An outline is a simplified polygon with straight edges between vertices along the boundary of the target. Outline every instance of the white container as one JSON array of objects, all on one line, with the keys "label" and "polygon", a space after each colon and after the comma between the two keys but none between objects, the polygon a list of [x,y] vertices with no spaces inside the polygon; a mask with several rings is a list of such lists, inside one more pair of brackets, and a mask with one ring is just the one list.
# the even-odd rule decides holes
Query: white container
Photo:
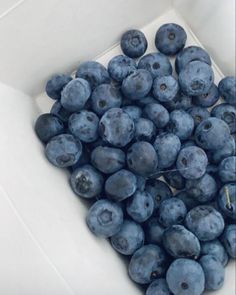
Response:
[{"label": "white container", "polygon": [[[42,0],[38,1],[16,0],[1,0],[0,5],[0,174],[0,293],[6,295],[122,295],[135,295],[142,294],[141,290],[129,280],[125,264],[106,241],[94,237],[85,226],[86,205],[73,194],[68,184],[68,175],[48,163],[43,154],[43,148],[34,133],[33,128],[36,117],[42,112],[47,112],[53,102],[43,94],[45,82],[50,75],[56,72],[72,72],[82,60],[97,59],[106,65],[110,57],[120,52],[118,44],[121,33],[130,28],[141,28],[149,40],[149,51],[154,51],[154,35],[160,25],[167,22],[176,22],[183,26],[188,34],[188,45],[197,44],[206,48],[214,60],[214,69],[217,83],[224,75],[235,75],[235,13],[234,0],[197,0],[161,0],[118,0],[114,1],[104,0],[97,1],[89,0]],[[214,294],[221,295],[235,295],[235,264],[231,263],[226,269],[226,281],[224,287]]]}]

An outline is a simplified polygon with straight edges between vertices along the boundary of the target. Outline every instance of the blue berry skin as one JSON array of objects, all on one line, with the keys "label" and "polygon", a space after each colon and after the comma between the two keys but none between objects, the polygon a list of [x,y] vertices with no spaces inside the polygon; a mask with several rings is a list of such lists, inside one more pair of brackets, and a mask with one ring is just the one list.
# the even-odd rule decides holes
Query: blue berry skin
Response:
[{"label": "blue berry skin", "polygon": [[104,180],[100,172],[99,172],[89,164],[83,166],[76,169],[72,174],[70,180],[71,187],[75,194],[83,198],[89,199],[99,195],[102,191]]},{"label": "blue berry skin", "polygon": [[139,69],[138,69],[128,76],[123,80],[121,89],[124,95],[128,98],[132,100],[136,100],[141,99],[147,95],[150,91],[152,87],[153,81],[153,79],[151,75],[147,70]]},{"label": "blue berry skin", "polygon": [[163,234],[165,230],[165,228],[158,222],[158,218],[156,217],[151,217],[150,220],[149,218],[145,224],[145,238],[147,242],[147,243],[154,244],[162,245]]},{"label": "blue berry skin", "polygon": [[166,280],[162,278],[154,281],[149,285],[146,291],[146,295],[172,295],[171,291],[170,291],[166,281]]},{"label": "blue berry skin", "polygon": [[122,100],[122,96],[119,90],[113,86],[109,84],[102,84],[98,86],[97,86],[92,93],[91,97],[92,109],[99,116],[104,114],[108,109],[113,108],[119,108],[121,105]]},{"label": "blue berry skin", "polygon": [[131,58],[136,58],[140,57],[144,54],[146,50],[148,45],[147,40],[145,36],[141,31],[134,29],[132,30],[127,31],[122,35],[120,44],[122,50],[125,55]]},{"label": "blue berry skin", "polygon": [[184,190],[180,191],[174,196],[174,197],[178,198],[183,201],[187,209],[187,211],[188,211],[195,207],[199,205],[198,201],[195,199],[191,198],[188,193]]},{"label": "blue berry skin", "polygon": [[203,269],[205,276],[205,289],[207,290],[214,291],[219,289],[223,286],[225,273],[224,268],[220,261],[214,256],[210,255],[203,255],[199,261]]},{"label": "blue berry skin", "polygon": [[218,239],[207,242],[202,242],[201,245],[201,255],[211,255],[217,258],[225,268],[228,262],[228,255],[221,242]]},{"label": "blue berry skin", "polygon": [[175,135],[179,137],[180,140],[185,140],[189,138],[192,134],[194,127],[194,121],[191,115],[189,115],[186,111],[180,110],[175,110],[170,113],[170,119],[167,128],[168,131],[175,134]]},{"label": "blue berry skin", "polygon": [[173,74],[172,73],[172,68],[171,64],[169,60],[164,54],[155,52],[156,53],[150,53],[144,56],[139,60],[138,67],[140,69],[144,69],[150,72],[153,78],[160,77]]},{"label": "blue berry skin", "polygon": [[201,250],[200,244],[198,239],[194,234],[187,230],[184,226],[180,225],[173,225],[166,229],[163,235],[163,244],[168,254],[175,258],[188,258],[197,259],[200,254],[200,248]]},{"label": "blue berry skin", "polygon": [[192,105],[192,98],[191,96],[187,96],[181,92],[179,91],[175,97],[170,101],[163,103],[163,104],[167,109],[169,111],[179,110],[181,109],[185,111],[191,107]]},{"label": "blue berry skin", "polygon": [[72,113],[65,109],[64,109],[61,104],[60,101],[56,101],[53,105],[50,111],[50,113],[58,117],[63,123],[67,123],[71,114]]},{"label": "blue berry skin", "polygon": [[201,177],[205,174],[208,161],[206,154],[201,148],[194,146],[190,146],[180,150],[176,163],[177,168],[183,177],[187,179],[197,179]]},{"label": "blue berry skin", "polygon": [[61,134],[54,137],[47,143],[45,151],[45,154],[48,160],[54,165],[58,167],[63,168],[71,166],[75,164],[79,159],[82,153],[82,145],[80,141],[75,139],[72,135],[68,134]]},{"label": "blue berry skin", "polygon": [[164,227],[168,227],[175,224],[180,224],[183,222],[186,215],[187,214],[187,210],[185,205],[183,201],[182,201],[178,198],[173,197],[166,200],[162,201],[159,208],[159,221]]},{"label": "blue berry skin", "polygon": [[186,141],[182,143],[181,148],[182,149],[186,147],[192,146],[196,146],[196,145],[194,140],[189,139],[189,140]]},{"label": "blue berry skin", "polygon": [[111,238],[111,243],[113,248],[120,253],[124,255],[131,255],[137,250],[143,246],[144,242],[144,233],[142,227],[138,224],[133,221],[127,220],[125,220],[119,232],[113,236]]},{"label": "blue berry skin", "polygon": [[123,55],[119,55],[114,57],[109,61],[108,66],[108,71],[111,78],[118,82],[121,82],[129,75],[134,71],[136,70],[136,64],[134,60],[133,59]]},{"label": "blue berry skin", "polygon": [[142,191],[146,190],[145,189],[146,183],[146,178],[142,176],[136,175],[137,183],[137,190]]},{"label": "blue berry skin", "polygon": [[149,143],[144,141],[140,141],[133,144],[129,149],[127,153],[127,163],[130,170],[139,175],[144,176],[148,176],[152,174],[156,171],[158,162],[158,160],[156,152],[152,145]]},{"label": "blue berry skin", "polygon": [[88,212],[86,219],[87,224],[92,233],[100,237],[107,238],[112,236],[119,232],[122,226],[123,222],[123,212],[120,206],[116,203],[109,200],[102,199],[95,202],[91,207]]},{"label": "blue berry skin", "polygon": [[82,153],[78,161],[73,165],[69,167],[69,170],[72,172],[76,170],[76,169],[81,167],[82,166],[90,163],[90,152],[87,147],[83,147]]},{"label": "blue berry skin", "polygon": [[152,197],[154,201],[154,211],[158,211],[157,210],[160,206],[161,202],[172,197],[172,192],[168,185],[164,182],[160,180],[156,179],[148,179],[146,186],[146,190]]},{"label": "blue berry skin", "polygon": [[130,261],[128,272],[129,271],[130,278],[137,283],[142,284],[148,284],[158,278],[163,276],[168,266],[168,260],[167,256],[162,248],[156,245],[149,244],[144,246],[135,252]]},{"label": "blue berry skin", "polygon": [[135,133],[134,137],[136,141],[152,141],[156,134],[156,128],[154,124],[151,120],[144,118],[139,118],[135,124]]},{"label": "blue berry skin", "polygon": [[214,84],[213,84],[208,92],[208,93],[198,96],[193,97],[193,101],[195,105],[205,108],[211,107],[212,106],[219,100],[220,96],[219,91],[216,85]]},{"label": "blue berry skin", "polygon": [[210,115],[209,111],[205,108],[199,107],[200,106],[196,106],[189,108],[187,111],[192,117],[194,121],[194,124],[195,128],[204,120],[210,117]]},{"label": "blue berry skin", "polygon": [[122,169],[108,177],[105,183],[105,191],[110,197],[112,199],[115,201],[122,201],[129,197],[133,195],[137,188],[137,180],[134,174],[128,170]]},{"label": "blue berry skin", "polygon": [[47,95],[51,98],[55,100],[59,100],[61,97],[61,93],[63,89],[72,79],[73,78],[68,75],[64,74],[55,74],[57,75],[53,75],[47,82],[45,90],[46,90]]},{"label": "blue berry skin", "polygon": [[206,63],[209,65],[211,65],[211,60],[209,54],[203,49],[197,46],[190,46],[185,48],[176,56],[175,65],[176,72],[178,73],[184,69],[185,68],[187,64],[193,61],[201,61]]},{"label": "blue berry skin", "polygon": [[100,171],[106,174],[111,174],[116,172],[121,169],[125,166],[125,161],[126,157],[124,152],[120,149],[115,148],[98,146],[92,151],[91,156],[91,161],[92,165],[98,169]]},{"label": "blue berry skin", "polygon": [[156,103],[152,103],[147,105],[146,105],[144,109],[144,116],[151,120],[155,125],[159,129],[164,127],[168,124],[169,120],[170,117],[168,112],[167,109],[160,104]]},{"label": "blue berry skin", "polygon": [[173,23],[168,23],[161,26],[156,33],[155,40],[155,44],[157,49],[161,52],[166,55],[170,55],[171,56],[176,54],[181,50],[184,48],[187,39],[187,35],[185,31],[182,27],[177,24]]},{"label": "blue berry skin", "polygon": [[200,203],[204,203],[209,202],[214,199],[217,193],[218,187],[216,182],[214,178],[208,174],[206,172],[201,178],[197,179],[190,179],[186,181],[186,191],[190,197],[195,199]]},{"label": "blue berry skin", "polygon": [[222,236],[222,241],[225,248],[227,252],[230,257],[236,259],[236,224],[231,224],[227,225],[224,232]]},{"label": "blue berry skin", "polygon": [[64,133],[65,129],[63,122],[57,117],[55,115],[45,113],[47,114],[44,114],[40,115],[36,121],[35,126],[35,131],[38,137],[43,143],[47,143],[50,139],[57,135]]},{"label": "blue berry skin", "polygon": [[137,106],[129,105],[127,106],[125,106],[121,109],[125,112],[126,112],[135,123],[141,118],[142,112],[141,108]]},{"label": "blue berry skin", "polygon": [[236,109],[235,107],[231,105],[226,103],[222,103],[222,104],[217,105],[213,108],[211,112],[211,116],[218,118],[226,122],[229,127],[231,133],[235,133],[236,131]]},{"label": "blue berry skin", "polygon": [[218,169],[219,169],[218,171],[220,179],[223,183],[234,182],[236,182],[236,156],[230,156],[232,157],[225,158],[220,164]]},{"label": "blue berry skin", "polygon": [[154,202],[151,195],[147,192],[146,191],[142,191],[142,192],[137,190],[132,197],[127,202],[127,207],[126,207],[128,215],[134,220],[139,223],[141,223],[147,220],[152,215],[154,208]]},{"label": "blue berry skin", "polygon": [[181,147],[181,143],[179,139],[175,134],[171,133],[164,133],[158,136],[157,136],[154,142],[153,146],[156,151],[158,159],[158,168],[161,169],[167,168],[171,166],[175,163],[176,159]]},{"label": "blue berry skin", "polygon": [[203,293],[205,285],[205,278],[203,270],[200,264],[194,260],[183,258],[178,259],[174,260],[167,271],[166,278],[169,287],[171,291],[175,295],[200,295]]},{"label": "blue berry skin", "polygon": [[105,67],[101,64],[95,61],[87,61],[82,63],[81,63],[78,68],[76,73],[76,77],[84,79],[88,81],[92,90],[98,86],[98,85],[103,84],[110,83],[110,78],[108,72]]},{"label": "blue berry skin", "polygon": [[99,123],[99,132],[102,139],[112,145],[118,147],[123,147],[125,146],[133,139],[135,130],[135,126],[133,121],[128,114],[121,109],[119,108],[111,108],[103,115]]},{"label": "blue berry skin", "polygon": [[74,136],[82,141],[87,143],[95,141],[98,137],[98,127],[99,119],[95,113],[89,111],[83,110],[78,113],[75,113],[70,116],[68,123],[68,128],[69,130]]},{"label": "blue berry skin", "polygon": [[178,190],[181,190],[185,188],[185,179],[176,168],[175,166],[171,166],[163,175],[165,180],[168,184],[169,185],[174,188]]},{"label": "blue berry skin", "polygon": [[76,112],[84,108],[85,104],[90,96],[91,92],[91,89],[88,82],[86,80],[78,78],[73,80],[66,85],[63,90],[61,94],[61,103],[64,108],[70,112]]},{"label": "blue berry skin", "polygon": [[192,96],[196,96],[206,94],[208,93],[213,83],[214,79],[214,74],[212,68],[207,64],[203,62],[199,61],[193,61],[186,65],[186,67],[180,72],[179,77],[179,82],[181,90],[187,95]]},{"label": "blue berry skin", "polygon": [[173,100],[176,96],[179,90],[179,86],[177,80],[172,76],[165,76],[156,78],[155,79],[153,83],[153,94],[155,98],[159,101],[164,102],[168,102]]},{"label": "blue berry skin", "polygon": [[211,117],[209,117],[209,118],[201,122],[197,127],[195,133],[195,140],[198,146],[202,147],[203,149],[210,150],[215,150],[223,148],[229,139],[230,135],[230,131],[228,125],[222,120],[217,118]]},{"label": "blue berry skin", "polygon": [[210,241],[215,239],[221,235],[224,229],[224,220],[221,214],[215,209],[211,206],[205,205],[200,205],[190,210],[187,215],[185,221],[186,227],[194,234],[195,234],[200,241]]},{"label": "blue berry skin", "polygon": [[150,96],[147,96],[143,98],[140,100],[138,100],[136,101],[137,105],[138,105],[143,108],[144,107],[149,104],[154,103],[156,103],[156,99],[152,96],[148,95]]},{"label": "blue berry skin", "polygon": [[232,76],[228,76],[224,78],[220,81],[220,82],[218,86],[219,91],[221,95],[227,103],[228,103],[235,106],[236,104],[236,78]]},{"label": "blue berry skin", "polygon": [[[236,184],[234,183],[230,183],[224,185],[219,192],[217,201],[219,208],[224,216],[226,216],[234,220],[236,220]],[[228,199],[227,194],[229,197]]]}]

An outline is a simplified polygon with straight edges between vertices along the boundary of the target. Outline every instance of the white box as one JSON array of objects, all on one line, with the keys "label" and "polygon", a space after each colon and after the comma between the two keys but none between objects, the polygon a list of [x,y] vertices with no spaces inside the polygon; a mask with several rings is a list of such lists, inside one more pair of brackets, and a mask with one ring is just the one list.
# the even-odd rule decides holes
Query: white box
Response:
[{"label": "white box", "polygon": [[[88,230],[85,224],[85,219],[87,208],[83,202],[74,196],[68,184],[68,175],[48,163],[43,154],[43,148],[33,132],[34,121],[41,112],[47,112],[53,102],[43,94],[45,82],[50,75],[56,72],[72,72],[82,60],[97,59],[105,64],[112,55],[120,52],[118,44],[121,33],[130,28],[139,28],[143,30],[149,41],[148,51],[155,51],[154,36],[157,29],[162,23],[173,22],[181,24],[188,33],[188,45],[197,44],[206,48],[214,60],[213,65],[217,82],[225,75],[235,75],[235,0],[197,0],[162,0],[118,0],[114,1],[104,0],[97,1],[89,0],[47,0],[33,1],[1,0],[0,5],[0,129],[1,133],[0,152],[0,293],[6,295],[67,295],[71,294],[82,295],[135,295],[142,294],[141,290],[129,280],[125,264],[106,241],[94,237]],[[214,294],[221,295],[235,295],[235,264],[231,263],[226,269],[226,281],[224,287]]]}]

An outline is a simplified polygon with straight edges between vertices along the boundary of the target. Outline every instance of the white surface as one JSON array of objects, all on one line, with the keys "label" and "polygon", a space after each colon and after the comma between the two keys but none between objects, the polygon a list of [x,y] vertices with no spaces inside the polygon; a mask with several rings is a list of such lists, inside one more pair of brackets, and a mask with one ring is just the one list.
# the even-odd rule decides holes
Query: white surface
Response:
[{"label": "white surface", "polygon": [[[29,97],[11,89],[5,86],[0,86],[0,97],[1,101],[0,116],[0,130],[1,134],[0,155],[0,182],[1,186],[0,197],[3,213],[0,212],[0,237],[4,237],[0,240],[0,291],[5,295],[59,295],[63,294],[90,295],[98,294],[105,295],[135,295],[142,294],[128,278],[125,264],[105,240],[97,239],[88,231],[84,220],[87,209],[84,203],[75,197],[68,184],[68,176],[65,172],[54,167],[47,162],[43,154],[43,148],[36,137],[33,130],[33,124],[39,112],[48,111],[52,100],[43,95],[37,98],[37,104]],[[149,40],[149,51],[155,51],[153,40],[156,29],[163,23],[172,21],[182,24],[188,32],[188,44],[199,44],[198,41],[179,16],[171,11],[142,29]],[[226,283],[223,289],[213,294],[220,295],[235,295],[235,268],[232,263],[226,270]],[[120,52],[117,46],[99,58],[100,62],[106,63],[110,57]],[[5,264],[11,264],[12,258],[16,268],[6,268]],[[216,81],[220,80],[220,73],[215,66]],[[16,278],[16,283],[12,282],[11,277]],[[5,230],[9,226],[9,232]],[[26,276],[22,272],[26,271]]]}]

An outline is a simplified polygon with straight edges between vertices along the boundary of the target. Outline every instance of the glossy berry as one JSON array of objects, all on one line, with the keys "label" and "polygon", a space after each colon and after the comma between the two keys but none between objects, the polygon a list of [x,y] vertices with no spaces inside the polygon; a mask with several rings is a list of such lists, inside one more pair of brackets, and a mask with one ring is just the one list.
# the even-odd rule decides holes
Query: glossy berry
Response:
[{"label": "glossy berry", "polygon": [[192,117],[194,121],[194,126],[196,127],[204,120],[210,117],[210,115],[209,111],[205,108],[199,107],[200,106],[196,106],[189,108],[187,111]]},{"label": "glossy berry", "polygon": [[209,90],[208,93],[201,95],[193,97],[193,103],[201,107],[207,108],[212,106],[219,100],[220,96],[217,86],[214,83]]},{"label": "glossy berry", "polygon": [[223,103],[218,105],[217,105],[213,108],[211,112],[211,116],[218,118],[226,122],[226,123],[229,127],[231,133],[232,133],[236,132],[236,107],[229,104]]},{"label": "glossy berry", "polygon": [[223,161],[222,160],[218,168],[218,171],[220,179],[223,183],[236,182],[236,156],[226,157]]},{"label": "glossy berry", "polygon": [[69,119],[70,115],[71,117],[71,112],[63,108],[63,107],[60,102],[61,101],[56,101],[53,105],[51,109],[50,113],[58,117],[63,123],[67,123]]},{"label": "glossy berry", "polygon": [[125,78],[135,70],[136,70],[136,65],[135,61],[131,58],[127,56],[121,55],[119,55],[114,57],[109,61],[108,66],[108,71],[112,79],[113,79],[118,82],[122,82]]},{"label": "glossy berry", "polygon": [[179,86],[177,80],[172,76],[164,76],[162,77],[158,77],[154,80],[153,85],[153,94],[155,98],[159,101],[164,102],[168,102],[173,100],[177,94],[179,90]]},{"label": "glossy berry", "polygon": [[128,56],[128,57],[135,58],[141,57],[145,52],[147,48],[147,40],[145,36],[141,31],[137,30],[129,30],[122,35],[121,40],[121,48],[124,54]]},{"label": "glossy berry", "polygon": [[170,101],[164,102],[163,104],[167,109],[169,111],[179,110],[181,109],[185,111],[189,109],[192,105],[192,97],[186,95],[180,91],[179,91],[174,98]]},{"label": "glossy berry", "polygon": [[230,257],[236,259],[236,224],[230,224],[228,225],[227,225],[224,232],[222,236],[222,241],[225,248]]},{"label": "glossy berry", "polygon": [[225,100],[228,103],[232,105],[236,105],[236,78],[232,76],[228,76],[224,78],[220,81],[220,82],[218,86],[219,91],[221,95]]},{"label": "glossy berry", "polygon": [[132,120],[136,123],[141,117],[142,113],[142,109],[139,107],[135,105],[130,105],[122,107],[122,110],[128,114]]},{"label": "glossy berry", "polygon": [[134,137],[136,141],[152,141],[156,134],[156,128],[154,124],[151,120],[144,118],[139,118],[135,124],[135,133]]},{"label": "glossy berry", "polygon": [[206,242],[202,242],[201,245],[201,255],[211,255],[215,257],[220,261],[223,266],[226,266],[228,262],[228,255],[222,243],[217,239],[215,240],[214,240]]},{"label": "glossy berry", "polygon": [[147,105],[146,105],[144,109],[144,115],[154,123],[157,128],[162,128],[166,126],[168,124],[169,120],[169,114],[165,107],[164,108],[161,104],[155,103],[151,103]]},{"label": "glossy berry", "polygon": [[47,82],[46,87],[45,89],[48,96],[53,99],[58,100],[61,98],[61,93],[63,89],[72,79],[69,75],[63,74],[55,74],[57,75],[53,75]]},{"label": "glossy berry", "polygon": [[155,294],[162,295],[171,295],[171,291],[170,291],[167,283],[165,279],[161,278],[154,281],[149,285],[146,291],[146,295],[157,295]]},{"label": "glossy berry", "polygon": [[146,221],[145,226],[145,237],[147,242],[151,244],[156,244],[160,245],[162,244],[163,234],[165,230],[165,229],[159,222],[157,217],[152,217]]}]

